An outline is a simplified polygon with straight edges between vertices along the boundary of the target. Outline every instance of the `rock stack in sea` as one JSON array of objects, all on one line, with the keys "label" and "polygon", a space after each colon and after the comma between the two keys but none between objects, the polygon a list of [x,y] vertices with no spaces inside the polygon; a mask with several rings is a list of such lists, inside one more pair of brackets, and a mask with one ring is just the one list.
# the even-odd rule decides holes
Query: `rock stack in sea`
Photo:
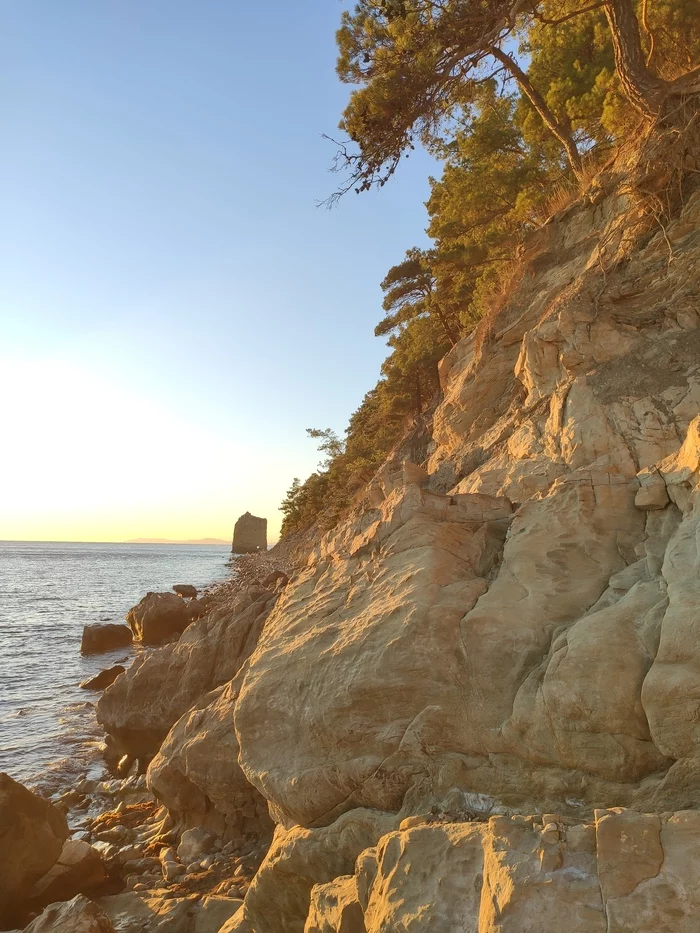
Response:
[{"label": "rock stack in sea", "polygon": [[232,554],[248,554],[267,551],[267,519],[255,516],[246,511],[235,523],[232,547]]}]

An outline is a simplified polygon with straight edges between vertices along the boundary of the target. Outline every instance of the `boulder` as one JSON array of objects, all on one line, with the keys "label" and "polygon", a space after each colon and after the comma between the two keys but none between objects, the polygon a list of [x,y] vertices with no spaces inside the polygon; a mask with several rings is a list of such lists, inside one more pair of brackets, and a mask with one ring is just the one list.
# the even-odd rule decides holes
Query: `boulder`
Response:
[{"label": "boulder", "polygon": [[133,634],[134,640],[146,645],[156,645],[164,643],[182,634],[192,620],[192,614],[187,603],[179,597],[171,593],[157,593],[149,592],[127,613],[126,620]]},{"label": "boulder", "polygon": [[114,928],[110,920],[98,905],[82,895],[79,895],[66,902],[50,904],[36,919],[25,928],[24,933],[115,933]]},{"label": "boulder", "polygon": [[260,551],[265,552],[267,548],[267,519],[254,516],[249,512],[247,512],[237,520],[235,525],[232,546],[232,553],[237,554],[255,553]]},{"label": "boulder", "polygon": [[85,680],[79,686],[84,689],[95,690],[101,690],[105,689],[113,683],[120,674],[125,672],[126,668],[121,665],[116,665],[110,668],[105,669],[93,677]]},{"label": "boulder", "polygon": [[9,915],[29,898],[33,884],[52,867],[59,857],[69,833],[65,817],[49,802],[34,794],[4,773],[0,773],[0,916]]},{"label": "boulder", "polygon": [[183,864],[188,865],[193,862],[200,860],[212,851],[215,839],[212,833],[200,827],[196,827],[185,831],[182,835],[177,851],[178,858]]},{"label": "boulder", "polygon": [[46,874],[35,883],[31,891],[31,899],[46,904],[60,900],[66,900],[78,894],[86,894],[92,892],[101,886],[107,878],[107,873],[100,854],[85,841],[71,839],[66,841],[57,861]]},{"label": "boulder", "polygon": [[84,627],[81,644],[81,653],[86,655],[103,653],[130,645],[133,639],[132,631],[127,626],[117,623],[94,623]]},{"label": "boulder", "polygon": [[187,598],[196,598],[198,594],[197,588],[192,585],[177,584],[172,587],[175,593],[179,596]]}]

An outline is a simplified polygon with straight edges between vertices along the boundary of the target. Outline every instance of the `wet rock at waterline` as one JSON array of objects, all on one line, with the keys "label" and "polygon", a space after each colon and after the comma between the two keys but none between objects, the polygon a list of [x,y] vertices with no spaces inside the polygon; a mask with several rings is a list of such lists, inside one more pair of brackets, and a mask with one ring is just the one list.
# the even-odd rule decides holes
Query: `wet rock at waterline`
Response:
[{"label": "wet rock at waterline", "polygon": [[132,643],[133,637],[131,629],[125,625],[117,623],[95,623],[84,627],[81,644],[81,653],[85,655],[104,653],[119,648],[126,647]]},{"label": "wet rock at waterline", "polygon": [[119,675],[127,669],[121,665],[117,665],[103,670],[93,677],[81,682],[80,686],[82,689],[95,690],[101,690],[105,689],[113,683]]}]

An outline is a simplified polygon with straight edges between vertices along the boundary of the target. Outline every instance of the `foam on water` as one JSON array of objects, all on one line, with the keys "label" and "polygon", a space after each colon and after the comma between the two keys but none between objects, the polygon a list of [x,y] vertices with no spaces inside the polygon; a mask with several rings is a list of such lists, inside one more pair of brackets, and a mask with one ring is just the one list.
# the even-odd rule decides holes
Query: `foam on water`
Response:
[{"label": "foam on water", "polygon": [[99,767],[102,734],[95,720],[95,704],[100,694],[80,690],[79,683],[104,668],[132,659],[135,649],[121,649],[102,655],[82,657],[79,650],[83,625],[95,622],[122,621],[127,610],[148,591],[165,591],[177,583],[191,583],[200,588],[227,576],[228,547],[218,546],[31,543],[0,542],[0,770],[46,793],[80,778],[90,769]]}]

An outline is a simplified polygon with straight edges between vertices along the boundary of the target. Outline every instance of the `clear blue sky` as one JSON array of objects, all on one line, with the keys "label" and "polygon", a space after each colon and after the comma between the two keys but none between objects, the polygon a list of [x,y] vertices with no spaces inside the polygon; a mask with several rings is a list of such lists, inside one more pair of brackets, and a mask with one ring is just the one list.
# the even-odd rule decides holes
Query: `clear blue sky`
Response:
[{"label": "clear blue sky", "polygon": [[139,536],[228,536],[236,516],[247,509],[269,516],[273,533],[279,524],[278,504],[294,475],[307,476],[319,458],[304,428],[330,426],[339,431],[377,377],[386,347],[371,333],[382,313],[379,281],[408,247],[425,241],[428,157],[417,153],[381,193],[347,197],[335,211],[315,207],[337,184],[328,170],[333,148],[320,135],[333,132],[350,90],[336,79],[334,34],[344,5],[336,0],[247,4],[224,0],[1,0],[0,104],[3,126],[0,169],[3,221],[0,231],[0,412],[4,424],[0,476],[0,538],[111,540]]}]

